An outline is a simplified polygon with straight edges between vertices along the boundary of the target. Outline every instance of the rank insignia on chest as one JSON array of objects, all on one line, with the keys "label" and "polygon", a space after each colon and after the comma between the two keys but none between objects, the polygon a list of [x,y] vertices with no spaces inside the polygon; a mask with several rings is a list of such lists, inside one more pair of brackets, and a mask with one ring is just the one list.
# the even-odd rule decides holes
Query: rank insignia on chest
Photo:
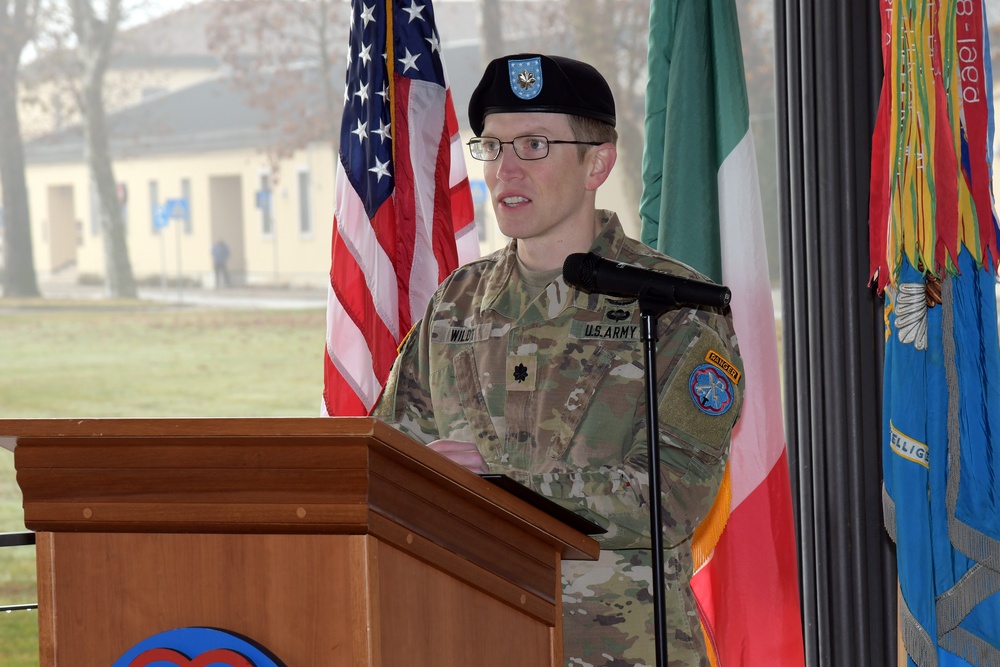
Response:
[{"label": "rank insignia on chest", "polygon": [[507,380],[506,387],[508,392],[515,391],[532,391],[536,388],[537,366],[537,360],[534,356],[524,355],[514,355],[507,358]]}]

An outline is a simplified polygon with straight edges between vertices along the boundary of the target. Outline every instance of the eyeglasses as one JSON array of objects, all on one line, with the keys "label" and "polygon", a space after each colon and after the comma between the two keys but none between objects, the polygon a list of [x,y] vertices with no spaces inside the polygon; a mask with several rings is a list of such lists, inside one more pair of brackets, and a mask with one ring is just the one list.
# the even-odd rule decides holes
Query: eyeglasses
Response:
[{"label": "eyeglasses", "polygon": [[482,161],[493,161],[498,158],[502,150],[503,145],[510,144],[518,158],[525,160],[538,160],[544,158],[548,155],[550,145],[559,144],[575,144],[595,146],[600,145],[604,142],[552,140],[540,135],[527,135],[516,137],[511,141],[504,141],[491,137],[477,137],[466,142],[474,159]]}]

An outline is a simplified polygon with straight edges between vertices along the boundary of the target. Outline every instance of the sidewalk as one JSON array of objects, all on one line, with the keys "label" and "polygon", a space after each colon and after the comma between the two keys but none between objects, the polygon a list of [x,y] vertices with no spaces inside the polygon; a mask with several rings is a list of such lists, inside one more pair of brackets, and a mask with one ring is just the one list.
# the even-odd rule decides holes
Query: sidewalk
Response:
[{"label": "sidewalk", "polygon": [[[183,287],[171,286],[163,288],[156,286],[139,286],[138,296],[141,301],[184,306],[215,308],[268,309],[272,310],[326,308],[327,293],[319,288],[309,288],[250,286],[216,289],[188,286]],[[38,285],[44,299],[61,300],[100,301],[108,298],[104,285],[83,285],[76,283],[62,282],[44,283]]]}]

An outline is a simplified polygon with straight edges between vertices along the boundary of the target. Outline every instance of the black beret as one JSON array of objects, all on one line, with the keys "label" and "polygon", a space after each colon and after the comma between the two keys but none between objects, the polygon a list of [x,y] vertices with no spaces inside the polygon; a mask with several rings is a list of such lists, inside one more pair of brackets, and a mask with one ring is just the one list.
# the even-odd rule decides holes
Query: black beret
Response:
[{"label": "black beret", "polygon": [[495,59],[488,64],[480,82],[472,94],[469,105],[470,126],[476,135],[482,134],[485,116],[493,113],[516,112],[536,112],[559,113],[592,118],[614,126],[616,122],[613,94],[607,82],[597,69],[586,63],[564,57],[533,54],[517,54]]}]

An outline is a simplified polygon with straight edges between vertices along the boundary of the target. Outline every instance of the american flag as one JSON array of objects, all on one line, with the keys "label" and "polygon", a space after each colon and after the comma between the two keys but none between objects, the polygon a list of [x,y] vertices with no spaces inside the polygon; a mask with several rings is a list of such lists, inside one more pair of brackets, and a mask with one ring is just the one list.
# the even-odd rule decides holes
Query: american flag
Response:
[{"label": "american flag", "polygon": [[344,113],[341,127],[328,303],[323,412],[328,416],[366,415],[378,397],[394,361],[399,343],[422,313],[436,287],[455,267],[478,256],[473,204],[453,103],[442,61],[440,44],[430,0],[353,0]]}]

